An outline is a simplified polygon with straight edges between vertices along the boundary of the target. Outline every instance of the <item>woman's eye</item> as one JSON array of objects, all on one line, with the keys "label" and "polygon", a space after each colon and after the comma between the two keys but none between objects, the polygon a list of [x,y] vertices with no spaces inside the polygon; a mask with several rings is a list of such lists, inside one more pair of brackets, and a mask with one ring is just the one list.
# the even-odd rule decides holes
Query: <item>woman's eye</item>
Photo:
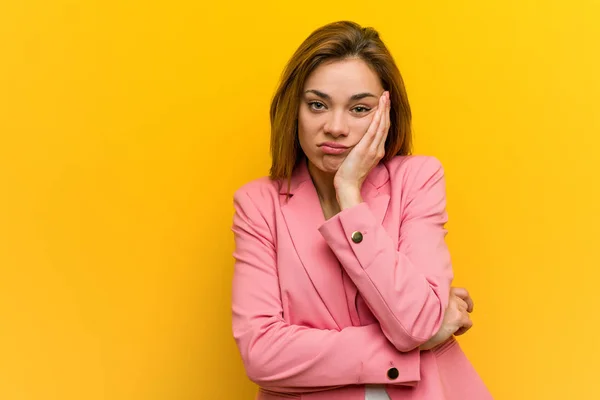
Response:
[{"label": "woman's eye", "polygon": [[354,111],[358,113],[364,113],[370,111],[370,108],[365,107],[361,106],[358,106],[354,108]]},{"label": "woman's eye", "polygon": [[310,102],[309,104],[310,108],[314,109],[315,110],[320,110],[324,109],[325,105],[323,103],[317,102]]}]

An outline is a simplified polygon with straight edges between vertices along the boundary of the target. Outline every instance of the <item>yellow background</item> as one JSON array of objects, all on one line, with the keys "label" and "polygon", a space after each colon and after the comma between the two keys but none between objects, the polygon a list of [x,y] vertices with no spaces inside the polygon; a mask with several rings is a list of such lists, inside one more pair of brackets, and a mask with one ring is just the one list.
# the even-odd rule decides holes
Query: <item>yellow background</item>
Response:
[{"label": "yellow background", "polygon": [[458,284],[468,287],[476,301],[475,326],[460,342],[497,399],[600,399],[598,368],[599,205],[600,5],[593,0],[431,1],[228,2],[224,1],[8,0],[0,8],[0,400],[133,400],[252,399],[255,387],[247,381],[231,336],[229,302],[232,269],[231,198],[236,187],[268,171],[268,105],[285,62],[310,31],[333,20],[348,19],[379,29],[404,74],[415,117],[416,153],[436,155],[447,168],[450,237]]}]

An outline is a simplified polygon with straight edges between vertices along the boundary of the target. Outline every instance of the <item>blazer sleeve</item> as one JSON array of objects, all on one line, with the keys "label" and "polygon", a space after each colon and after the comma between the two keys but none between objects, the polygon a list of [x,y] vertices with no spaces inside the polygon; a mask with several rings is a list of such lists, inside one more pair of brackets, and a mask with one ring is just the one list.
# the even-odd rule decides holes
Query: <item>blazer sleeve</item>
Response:
[{"label": "blazer sleeve", "polygon": [[[284,321],[277,270],[276,249],[273,236],[267,221],[248,193],[237,191],[234,197],[235,211],[232,228],[235,240],[234,258],[235,262],[232,290],[232,321],[233,335],[249,378],[261,387],[276,392],[291,393],[319,391],[352,384],[380,383],[413,386],[420,380],[420,352],[403,353],[394,348],[384,335],[379,324],[357,327],[348,327],[339,331],[290,324]],[[397,367],[399,376],[391,381],[387,374],[390,367]]]},{"label": "blazer sleeve", "polygon": [[[320,228],[321,233],[379,322],[386,337],[399,351],[410,351],[429,340],[440,329],[449,298],[449,292],[453,274],[449,252],[445,240],[445,225],[447,221],[444,171],[438,160],[432,157],[416,157],[413,164],[404,177],[399,172],[393,179],[406,179],[401,190],[406,191],[398,242],[392,239],[381,224],[375,218],[366,202],[344,210],[325,222]],[[362,241],[356,243],[351,239],[354,232],[362,232]]]}]

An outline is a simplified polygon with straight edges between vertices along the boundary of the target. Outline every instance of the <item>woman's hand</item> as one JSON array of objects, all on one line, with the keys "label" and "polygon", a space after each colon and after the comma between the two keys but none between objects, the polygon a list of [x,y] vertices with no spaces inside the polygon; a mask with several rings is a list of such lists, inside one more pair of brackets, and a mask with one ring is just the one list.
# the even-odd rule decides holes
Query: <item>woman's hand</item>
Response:
[{"label": "woman's hand", "polygon": [[420,350],[428,350],[446,341],[453,335],[457,336],[463,334],[471,328],[473,324],[468,314],[473,312],[474,304],[467,290],[463,288],[456,288],[452,287],[450,293],[448,306],[445,313],[441,328],[429,341],[420,346]]},{"label": "woman's hand", "polygon": [[379,104],[374,117],[366,133],[356,146],[351,150],[346,158],[340,166],[334,178],[334,185],[336,192],[339,206],[342,210],[356,205],[362,202],[360,191],[363,183],[369,173],[379,162],[385,154],[385,144],[390,124],[390,105],[389,94],[386,90],[379,100]]}]

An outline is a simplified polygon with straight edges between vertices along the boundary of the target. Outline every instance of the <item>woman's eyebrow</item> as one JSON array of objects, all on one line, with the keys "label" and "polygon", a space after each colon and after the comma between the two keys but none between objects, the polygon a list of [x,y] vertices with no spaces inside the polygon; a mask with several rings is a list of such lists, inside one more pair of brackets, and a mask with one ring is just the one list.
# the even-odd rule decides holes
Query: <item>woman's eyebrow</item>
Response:
[{"label": "woman's eyebrow", "polygon": [[305,93],[312,93],[326,100],[331,100],[331,97],[327,94],[315,89],[308,89],[310,90],[306,90]]},{"label": "woman's eyebrow", "polygon": [[[350,97],[350,101],[353,101],[362,99],[368,97],[372,97],[377,98],[377,96],[371,93],[367,92],[361,92],[363,93],[358,93],[353,95]],[[305,93],[312,93],[326,100],[331,100],[331,96],[325,93],[315,89],[310,89],[305,91]]]},{"label": "woman's eyebrow", "polygon": [[371,93],[367,92],[362,92],[364,93],[353,94],[355,95],[351,96],[350,100],[354,101],[355,100],[359,100],[364,98],[369,97],[377,98],[377,96]]}]

